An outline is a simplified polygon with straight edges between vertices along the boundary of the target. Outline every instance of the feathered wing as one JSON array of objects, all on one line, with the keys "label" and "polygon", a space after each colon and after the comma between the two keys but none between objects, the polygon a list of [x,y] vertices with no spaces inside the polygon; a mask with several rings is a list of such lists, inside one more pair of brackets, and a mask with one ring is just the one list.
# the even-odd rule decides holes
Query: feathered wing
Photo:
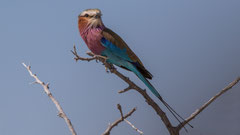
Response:
[{"label": "feathered wing", "polygon": [[[107,28],[105,28],[102,32],[103,37],[102,42],[105,42],[105,45],[103,45],[109,49],[113,49],[111,50],[114,51],[118,49],[122,49],[115,54],[130,62],[136,67],[143,76],[149,79],[152,79],[153,76],[152,75],[144,66],[143,64],[137,56],[128,46],[123,39],[114,32],[111,30]],[[124,67],[120,66],[125,69],[127,68],[125,67]],[[122,56],[121,52],[124,53]],[[127,54],[127,56],[124,55]],[[109,45],[106,45],[107,44]]]},{"label": "feathered wing", "polygon": [[158,92],[151,84],[146,78],[152,78],[152,76],[144,67],[141,61],[120,37],[115,33],[109,29],[105,29],[102,33],[103,36],[101,40],[101,44],[105,47],[107,48],[102,54],[107,56],[108,58],[109,56],[108,62],[114,64],[123,68],[131,71],[135,73],[138,77],[152,92],[156,97],[161,98],[160,94]]},{"label": "feathered wing", "polygon": [[107,50],[105,53],[112,57],[110,60],[112,63],[117,65],[123,68],[131,71],[135,73],[138,77],[151,91],[155,96],[159,98],[159,99],[167,108],[177,120],[181,123],[178,117],[185,121],[174,109],[165,102],[158,92],[146,78],[152,79],[152,74],[148,71],[145,68],[140,60],[121,38],[121,37],[109,29],[107,28],[105,28],[102,32],[103,38],[101,39],[101,43],[105,48],[106,46]]}]

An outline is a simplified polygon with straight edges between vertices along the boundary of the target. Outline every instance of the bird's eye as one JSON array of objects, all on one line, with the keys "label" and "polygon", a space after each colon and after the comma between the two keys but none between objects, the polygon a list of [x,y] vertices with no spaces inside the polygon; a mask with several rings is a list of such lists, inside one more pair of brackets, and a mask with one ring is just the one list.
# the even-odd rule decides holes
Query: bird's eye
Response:
[{"label": "bird's eye", "polygon": [[87,14],[85,14],[84,17],[89,17],[89,15]]}]

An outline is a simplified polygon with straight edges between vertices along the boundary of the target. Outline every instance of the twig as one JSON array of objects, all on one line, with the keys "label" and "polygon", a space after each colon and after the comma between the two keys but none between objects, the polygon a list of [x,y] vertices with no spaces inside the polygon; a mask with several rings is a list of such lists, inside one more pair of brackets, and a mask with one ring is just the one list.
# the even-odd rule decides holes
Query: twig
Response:
[{"label": "twig", "polygon": [[129,124],[129,125],[141,135],[144,133],[137,128],[130,122],[128,120],[124,119],[125,122]]},{"label": "twig", "polygon": [[128,87],[123,90],[118,91],[118,93],[123,93],[128,91],[132,89],[134,89],[130,86]]},{"label": "twig", "polygon": [[96,59],[95,57],[90,58],[86,58],[80,57],[79,56],[77,53],[75,45],[74,46],[74,50],[72,51],[71,49],[71,52],[77,57],[73,58],[77,61],[79,60],[90,61]]},{"label": "twig", "polygon": [[123,119],[121,115],[121,118],[120,118],[111,124],[110,123],[108,127],[102,135],[110,135],[111,130],[115,127],[120,123],[133,114],[134,111],[135,113],[136,109],[137,108],[133,108],[132,110],[125,115],[124,114]]},{"label": "twig", "polygon": [[142,135],[144,133],[141,131],[132,124],[132,123],[125,119],[124,118],[121,105],[119,104],[117,104],[117,107],[120,112],[122,120],[123,120],[128,124],[135,130],[141,134],[139,135]]},{"label": "twig", "polygon": [[35,80],[34,84],[35,83],[36,83],[40,84],[43,88],[45,92],[55,105],[58,111],[59,111],[58,116],[64,119],[67,124],[70,131],[71,131],[72,135],[77,135],[72,124],[70,120],[64,112],[58,101],[55,99],[49,89],[49,83],[46,84],[40,80],[38,78],[35,73],[34,75],[31,70],[31,66],[28,66],[24,63],[22,63],[23,65],[28,71],[31,77],[32,76]]},{"label": "twig", "polygon": [[234,86],[240,81],[240,77],[239,77],[236,79],[227,86],[224,88],[218,93],[214,96],[208,101],[193,113],[180,125],[176,126],[178,127],[176,128],[180,130],[185,124],[193,119],[208,106],[219,97],[223,94],[229,90]]},{"label": "twig", "polygon": [[120,112],[122,120],[124,119],[124,118],[121,106],[120,104],[117,104],[117,107]]},{"label": "twig", "polygon": [[89,54],[87,55],[92,56],[92,58],[88,58],[80,57],[77,52],[76,49],[75,44],[73,48],[75,49],[71,50],[71,52],[77,57],[73,58],[77,61],[80,60],[85,61],[89,61],[87,62],[94,60],[100,60],[104,62],[105,62],[107,58],[103,56],[99,55],[96,55],[91,52],[87,52],[86,54]]}]

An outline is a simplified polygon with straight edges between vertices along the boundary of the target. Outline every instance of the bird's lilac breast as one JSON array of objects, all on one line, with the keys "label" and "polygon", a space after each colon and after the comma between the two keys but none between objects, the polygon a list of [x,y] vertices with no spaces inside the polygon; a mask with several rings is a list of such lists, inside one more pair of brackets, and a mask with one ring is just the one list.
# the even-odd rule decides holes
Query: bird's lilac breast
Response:
[{"label": "bird's lilac breast", "polygon": [[102,46],[101,41],[102,37],[103,37],[101,33],[102,31],[102,29],[100,28],[90,28],[90,29],[86,31],[87,32],[81,34],[82,37],[90,50],[95,54],[100,55],[103,50],[105,50],[105,48],[106,47]]}]

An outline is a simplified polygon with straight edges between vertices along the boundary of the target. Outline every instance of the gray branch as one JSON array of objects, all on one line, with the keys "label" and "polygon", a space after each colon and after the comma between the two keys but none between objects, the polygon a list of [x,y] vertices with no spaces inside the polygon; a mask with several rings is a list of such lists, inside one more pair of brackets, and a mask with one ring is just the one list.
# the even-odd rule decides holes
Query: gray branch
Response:
[{"label": "gray branch", "polygon": [[72,134],[73,135],[77,135],[77,133],[76,133],[72,124],[70,120],[64,112],[58,101],[55,99],[49,89],[49,83],[46,84],[39,79],[36,75],[37,74],[33,74],[31,70],[31,66],[28,66],[24,63],[22,63],[23,65],[28,71],[31,77],[33,77],[35,79],[35,83],[40,84],[43,88],[43,89],[45,92],[55,105],[58,111],[59,111],[58,116],[64,119],[67,124],[68,127]]}]

